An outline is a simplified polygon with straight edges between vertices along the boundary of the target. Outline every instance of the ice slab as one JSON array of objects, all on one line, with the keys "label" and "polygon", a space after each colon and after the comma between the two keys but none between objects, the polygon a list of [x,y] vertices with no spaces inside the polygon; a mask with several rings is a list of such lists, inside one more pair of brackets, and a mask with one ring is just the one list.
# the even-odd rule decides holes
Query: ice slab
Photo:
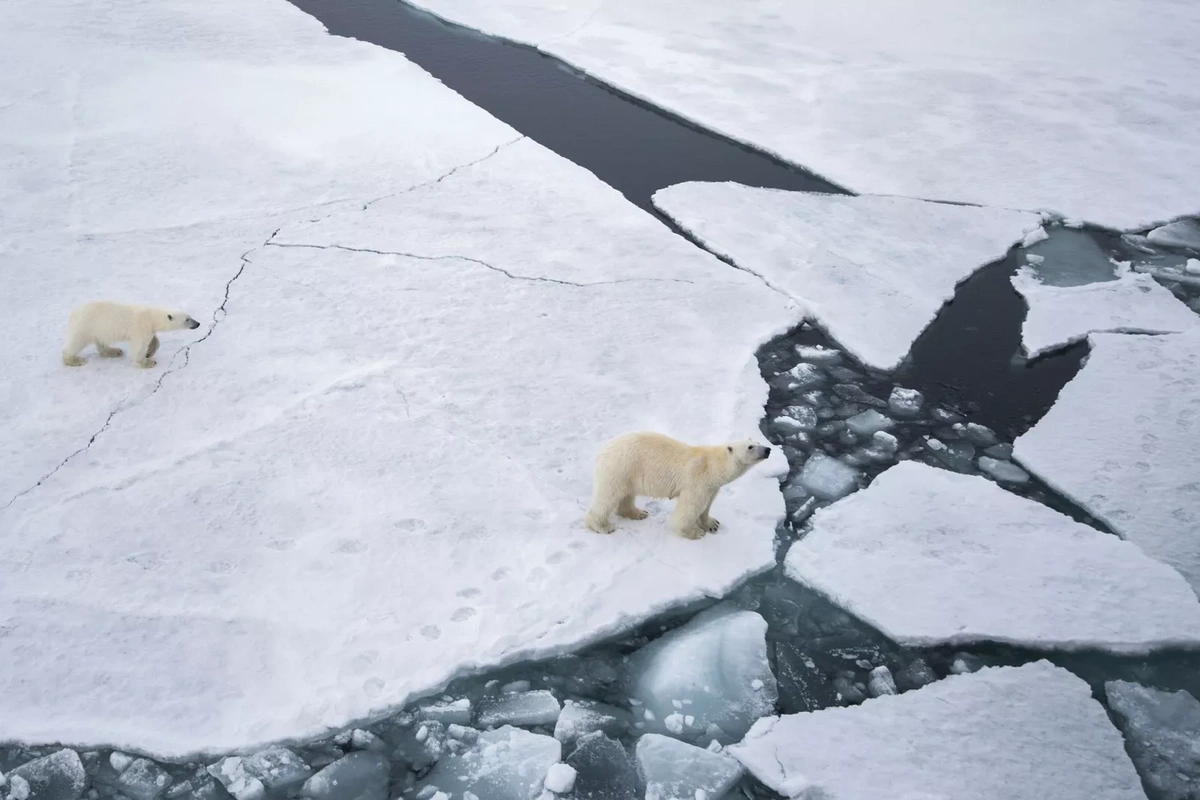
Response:
[{"label": "ice slab", "polygon": [[164,793],[171,782],[171,778],[167,771],[148,759],[140,758],[131,762],[126,769],[122,770],[114,783],[119,794],[131,800],[156,800]]},{"label": "ice slab", "polygon": [[[1200,210],[1200,198],[1189,176],[1200,173],[1200,155],[1191,144],[1200,125],[1200,88],[1193,79],[1196,57],[1189,43],[1200,39],[1200,22],[1186,3],[1158,0],[1140,6],[1072,0],[1046,8],[1029,0],[1001,0],[958,14],[937,0],[904,3],[864,0],[828,4],[764,0],[749,15],[741,5],[712,0],[689,4],[686,16],[667,0],[622,3],[573,0],[549,7],[539,0],[420,0],[416,4],[459,23],[533,45],[634,96],[813,171],[858,193],[907,196],[1008,208],[1047,209],[1114,228],[1142,228]],[[1116,60],[1100,54],[1122,51],[1131,42],[1156,41],[1168,29],[1172,40]]]},{"label": "ice slab", "polygon": [[1105,693],[1118,725],[1124,734],[1133,760],[1144,779],[1164,800],[1190,800],[1200,794],[1200,702],[1186,691],[1166,691],[1116,679],[1105,683]]},{"label": "ice slab", "polygon": [[478,724],[483,727],[499,727],[504,725],[525,726],[554,726],[559,717],[562,706],[554,695],[548,690],[529,691],[503,694],[497,697],[490,698],[480,704]]},{"label": "ice slab", "polygon": [[1063,388],[1051,410],[1014,444],[1014,457],[1025,467],[1103,521],[1123,537],[1137,544],[1145,553],[1174,567],[1200,591],[1200,538],[1195,535],[1200,522],[1200,448],[1196,447],[1200,416],[1200,332],[1159,336],[1091,335],[1091,353],[1079,374]]},{"label": "ice slab", "polygon": [[990,668],[971,675],[954,676],[912,692],[870,700],[857,707],[828,709],[760,720],[741,743],[727,749],[758,778],[786,798],[817,797],[846,798],[977,798],[981,800],[1145,800],[1137,774],[1124,751],[1122,739],[1084,681],[1044,660],[1020,667]]},{"label": "ice slab", "polygon": [[636,751],[639,773],[646,787],[645,800],[721,800],[743,774],[742,766],[734,759],[723,753],[712,752],[668,737],[655,734],[647,734],[638,739]]},{"label": "ice slab", "polygon": [[1066,287],[1042,284],[1028,269],[1024,268],[1011,278],[1013,286],[1025,300],[1028,310],[1022,329],[1022,350],[1031,358],[1066,346],[1097,332],[1140,333],[1169,333],[1200,329],[1200,317],[1149,275],[1122,270],[1116,280]]},{"label": "ice slab", "polygon": [[574,791],[576,800],[644,800],[638,789],[638,776],[632,760],[623,745],[600,732],[594,732],[580,738],[573,753],[565,760],[576,772]]},{"label": "ice slab", "polygon": [[423,719],[440,722],[444,725],[456,724],[461,725],[470,725],[472,721],[472,709],[470,700],[466,697],[455,700],[448,700],[421,705],[420,712]]},{"label": "ice slab", "polygon": [[948,205],[898,197],[824,195],[757,188],[731,183],[683,183],[657,191],[653,203],[710,248],[806,304],[814,318],[835,340],[867,365],[886,370],[895,368],[961,282],[982,266],[1003,257],[1010,246],[1022,239],[1025,230],[1041,224],[1038,216],[1009,210]]},{"label": "ice slab", "polygon": [[1155,228],[1149,232],[1146,237],[1153,244],[1171,247],[1177,247],[1200,251],[1200,221],[1193,219],[1183,219]]},{"label": "ice slab", "polygon": [[[0,616],[12,630],[4,645],[22,656],[0,662],[0,740],[93,742],[156,756],[186,758],[200,752],[250,752],[266,743],[319,735],[433,693],[458,674],[560,653],[682,604],[718,595],[774,563],[772,541],[784,505],[766,465],[722,490],[715,509],[722,535],[688,542],[670,532],[663,512],[601,538],[581,526],[596,446],[619,432],[650,427],[697,443],[755,434],[766,394],[753,353],[801,318],[793,302],[687,243],[591,175],[495,120],[395,53],[335,36],[293,6],[273,0],[124,0],[116,4],[9,0],[0,11],[0,107],[0,168],[0,309],[16,336],[0,355],[0,564]],[[63,368],[56,353],[70,306],[94,296],[182,305],[205,324],[197,332],[163,337],[155,370],[94,358],[78,369]],[[667,382],[690,387],[683,397],[660,391]]]},{"label": "ice slab", "polygon": [[849,429],[859,436],[868,437],[877,432],[886,430],[894,425],[893,420],[873,409],[868,409],[846,420]]},{"label": "ice slab", "polygon": [[563,706],[554,728],[554,737],[569,746],[574,744],[576,740],[590,733],[601,731],[610,736],[619,736],[628,730],[632,722],[631,714],[624,709],[590,700],[568,699]]},{"label": "ice slab", "polygon": [[[777,698],[777,685],[767,659],[766,646],[767,623],[759,614],[727,604],[721,604],[698,615],[687,623],[645,646],[630,657],[628,668],[630,693],[648,712],[645,730],[653,732],[672,732],[693,739],[715,725],[722,735],[710,737],[732,742],[743,736],[755,720],[772,712]],[[669,717],[678,713],[685,718],[686,730],[670,731]]]},{"label": "ice slab", "polygon": [[823,594],[901,644],[919,646],[952,644],[987,640],[1049,648],[1095,648],[1142,653],[1159,646],[1200,643],[1200,605],[1184,579],[1171,568],[1146,556],[1137,546],[1077,522],[1042,505],[1007,492],[983,477],[956,474],[909,460],[882,472],[864,491],[813,514],[811,533],[791,546],[785,560],[785,574]]},{"label": "ice slab", "polygon": [[857,490],[860,473],[841,461],[818,451],[812,454],[805,463],[798,477],[799,483],[812,494],[829,501],[837,500]]},{"label": "ice slab", "polygon": [[390,766],[386,757],[375,752],[357,751],[349,754],[323,768],[304,783],[301,792],[303,796],[315,800],[385,800],[388,794]]},{"label": "ice slab", "polygon": [[79,800],[87,786],[88,778],[81,760],[74,750],[64,749],[28,762],[10,771],[6,776],[9,784],[10,795],[18,790],[18,781],[25,785],[19,793],[26,794],[26,800]]},{"label": "ice slab", "polygon": [[547,771],[560,760],[561,745],[556,739],[510,727],[480,733],[476,742],[462,752],[446,754],[422,782],[423,786],[435,786],[452,797],[462,797],[466,791],[489,800],[533,800],[539,796]]}]

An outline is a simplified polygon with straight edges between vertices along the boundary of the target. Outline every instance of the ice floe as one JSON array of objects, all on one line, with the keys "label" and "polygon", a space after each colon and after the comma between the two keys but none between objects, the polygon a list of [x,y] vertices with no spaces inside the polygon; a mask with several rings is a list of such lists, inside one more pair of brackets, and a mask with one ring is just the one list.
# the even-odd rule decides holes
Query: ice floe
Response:
[{"label": "ice floe", "polygon": [[646,787],[645,800],[721,800],[743,774],[743,768],[735,759],[725,754],[711,751],[656,734],[646,734],[639,739],[636,748],[638,771]]},{"label": "ice floe", "polygon": [[1126,736],[1132,758],[1146,782],[1165,800],[1191,800],[1200,794],[1200,702],[1187,691],[1166,691],[1116,679],[1105,683],[1105,694],[1116,721]]},{"label": "ice floe", "polygon": [[[753,351],[800,319],[793,302],[686,242],[592,176],[489,116],[395,53],[335,36],[291,5],[273,0],[126,0],[113,4],[11,0],[0,13],[0,107],[0,222],[3,312],[15,336],[0,356],[0,464],[0,606],[10,658],[0,663],[0,740],[94,742],[170,758],[316,736],[431,693],[462,672],[565,651],[676,606],[716,595],[773,564],[774,529],[784,505],[769,469],[738,480],[717,499],[721,535],[685,542],[666,528],[669,503],[604,538],[582,529],[595,447],[620,431],[651,427],[698,443],[754,434],[766,394]],[[111,359],[65,369],[57,348],[71,306],[96,296],[180,305],[206,324],[193,334],[164,337],[153,371]],[[427,743],[443,728],[430,720]]]},{"label": "ice floe", "polygon": [[825,595],[903,645],[937,645],[989,640],[1048,648],[1103,648],[1123,652],[1143,652],[1167,644],[1200,644],[1200,604],[1182,577],[1169,567],[1146,556],[1135,545],[1077,522],[1040,504],[1012,494],[981,477],[955,474],[910,460],[890,468],[859,493],[813,514],[811,533],[791,546],[785,560],[785,574]]},{"label": "ice floe", "polygon": [[1025,0],[1005,0],[973,5],[967,14],[938,0],[897,3],[881,0],[811,3],[763,0],[752,7],[715,0],[690,3],[684,15],[668,0],[597,3],[593,0],[568,0],[549,6],[541,0],[416,0],[415,4],[463,24],[535,46],[624,91],[733,138],[806,167],[857,192],[1057,212],[1118,229],[1145,227],[1200,210],[1200,190],[1191,176],[1200,174],[1200,150],[1193,145],[1200,126],[1200,62],[1192,43],[1200,39],[1200,20],[1190,3],[1160,0],[1137,4],[1069,0],[1048,6]]},{"label": "ice floe", "polygon": [[764,783],[785,797],[894,798],[972,797],[981,800],[1145,800],[1138,776],[1124,751],[1122,739],[1084,681],[1044,660],[1020,667],[989,668],[972,675],[954,676],[912,692],[869,700],[854,708],[836,708],[760,720],[741,743],[727,749]]},{"label": "ice floe", "polygon": [[1129,271],[1127,266],[1118,266],[1118,279],[1073,286],[1046,285],[1025,267],[1012,277],[1012,284],[1028,305],[1028,312],[1022,327],[1022,348],[1030,358],[1067,346],[1096,332],[1139,333],[1168,333],[1200,329],[1200,317],[1149,275]]},{"label": "ice floe", "polygon": [[1150,242],[1157,245],[1195,250],[1200,252],[1200,220],[1192,219],[1182,219],[1153,229],[1146,235],[1146,239]]},{"label": "ice floe", "polygon": [[549,771],[560,760],[561,744],[553,738],[510,727],[504,727],[479,734],[477,741],[464,751],[446,755],[422,782],[424,787],[434,787],[452,797],[463,797],[466,792],[491,800],[535,800]]},{"label": "ice floe", "polygon": [[1154,336],[1096,334],[1089,337],[1091,351],[1081,371],[1061,391],[1051,410],[1014,444],[1014,457],[1026,468],[1138,546],[1148,555],[1173,566],[1200,591],[1200,538],[1196,534],[1200,521],[1200,446],[1200,332]]},{"label": "ice floe", "polygon": [[749,187],[731,183],[683,183],[655,192],[654,204],[709,247],[807,305],[812,316],[840,345],[869,366],[887,370],[896,367],[945,302],[953,297],[956,286],[983,265],[1003,257],[1010,246],[1022,240],[1026,230],[1040,225],[1039,216],[1008,210],[949,205],[896,197],[826,195]]}]

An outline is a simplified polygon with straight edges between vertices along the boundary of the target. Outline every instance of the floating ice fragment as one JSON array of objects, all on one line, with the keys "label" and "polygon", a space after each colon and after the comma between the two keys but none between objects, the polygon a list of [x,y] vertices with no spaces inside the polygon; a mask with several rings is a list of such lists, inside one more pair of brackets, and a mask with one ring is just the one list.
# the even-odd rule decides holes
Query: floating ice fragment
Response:
[{"label": "floating ice fragment", "polygon": [[1196,259],[1188,259],[1185,266],[1185,272],[1194,275],[1200,275],[1200,259]]},{"label": "floating ice fragment", "polygon": [[893,695],[897,693],[897,688],[892,675],[888,667],[882,665],[873,669],[870,674],[868,681],[868,689],[872,697],[877,697],[887,695]]},{"label": "floating ice fragment", "polygon": [[636,748],[638,770],[646,787],[645,800],[683,800],[696,797],[699,791],[712,798],[722,798],[742,776],[743,768],[737,761],[722,753],[716,753],[656,734],[646,734],[639,739]]},{"label": "floating ice fragment", "polygon": [[390,768],[388,760],[378,753],[367,751],[357,751],[349,754],[322,769],[305,782],[301,790],[302,795],[313,800],[386,800],[388,791]]},{"label": "floating ice fragment", "polygon": [[569,746],[582,736],[597,731],[602,731],[610,736],[619,737],[627,731],[632,721],[632,715],[624,709],[589,700],[577,700],[567,699],[554,727],[554,736],[562,743]]},{"label": "floating ice fragment", "polygon": [[1149,232],[1146,237],[1151,243],[1162,246],[1185,248],[1200,251],[1200,222],[1192,219],[1182,219],[1154,229]]},{"label": "floating ice fragment", "polygon": [[1163,691],[1116,679],[1105,683],[1105,693],[1118,725],[1124,734],[1133,760],[1144,779],[1164,800],[1193,800],[1200,795],[1200,703],[1187,691]]},{"label": "floating ice fragment", "polygon": [[130,800],[156,800],[164,793],[171,781],[170,775],[164,769],[148,759],[140,758],[132,761],[120,774],[114,784],[119,793]]},{"label": "floating ice fragment", "polygon": [[937,676],[932,669],[923,659],[917,658],[896,674],[895,679],[898,689],[906,691],[919,688],[937,681]]},{"label": "floating ice fragment", "polygon": [[1013,449],[1012,445],[1007,443],[1001,443],[986,448],[983,452],[989,457],[1001,460],[1011,460]]},{"label": "floating ice fragment", "polygon": [[110,765],[114,771],[119,774],[125,770],[134,760],[132,757],[118,751],[114,751],[109,758]]},{"label": "floating ice fragment", "polygon": [[468,790],[487,800],[532,800],[537,797],[550,767],[560,761],[561,744],[554,738],[507,726],[493,730],[481,733],[477,741],[463,752],[446,754],[421,783],[425,786],[434,786],[456,798]]},{"label": "floating ice fragment", "polygon": [[19,800],[18,795],[24,791],[29,800],[78,800],[82,795],[87,783],[87,774],[77,753],[69,749],[63,749],[29,762],[9,772],[10,794],[11,800]]},{"label": "floating ice fragment", "polygon": [[524,679],[510,682],[501,687],[501,693],[519,693],[528,692],[531,688],[531,684],[529,680],[522,680]]},{"label": "floating ice fragment", "polygon": [[559,763],[551,766],[547,772],[544,782],[544,788],[555,794],[563,794],[571,792],[574,787],[577,775],[575,769],[565,763]]},{"label": "floating ice fragment", "polygon": [[840,362],[843,354],[838,350],[821,346],[812,346],[796,345],[795,350],[798,357],[803,361],[826,364],[835,364]]},{"label": "floating ice fragment", "polygon": [[1042,256],[1030,253],[1026,253],[1025,258],[1028,263],[1035,264],[1042,264],[1046,259]]},{"label": "floating ice fragment", "polygon": [[848,428],[860,436],[868,436],[886,430],[895,424],[893,420],[873,409],[869,409],[846,420]]},{"label": "floating ice fragment", "polygon": [[[782,410],[785,417],[792,419],[798,429],[807,431],[811,431],[816,427],[818,420],[816,412],[814,408],[808,405],[792,405]],[[781,421],[777,418],[776,423]]]},{"label": "floating ice fragment", "polygon": [[840,397],[846,400],[864,405],[880,408],[886,408],[888,403],[866,392],[858,385],[851,383],[839,383],[834,386],[834,392]]},{"label": "floating ice fragment", "polygon": [[976,672],[983,668],[984,664],[980,658],[971,654],[963,653],[957,653],[954,657],[949,670],[953,674],[958,675],[972,673]]},{"label": "floating ice fragment", "polygon": [[1001,460],[987,456],[981,456],[977,462],[980,470],[1001,483],[1021,484],[1027,482],[1030,477],[1028,473],[1017,465],[1005,460]]},{"label": "floating ice fragment", "polygon": [[29,800],[31,793],[31,788],[29,782],[24,778],[19,775],[14,775],[9,783],[10,783],[8,796],[9,800]]},{"label": "floating ice fragment", "polygon": [[370,750],[381,751],[386,750],[386,745],[381,739],[370,732],[362,729],[354,729],[352,732],[350,746],[357,750]]},{"label": "floating ice fragment", "polygon": [[1041,242],[1045,241],[1050,238],[1044,227],[1039,227],[1028,233],[1024,238],[1021,247],[1028,248]]},{"label": "floating ice fragment", "polygon": [[997,444],[999,440],[995,433],[989,428],[983,425],[975,423],[967,423],[965,426],[965,436],[974,444],[982,447],[991,446]]},{"label": "floating ice fragment", "polygon": [[420,713],[424,719],[438,721],[445,725],[455,724],[460,725],[469,725],[471,721],[471,702],[467,697],[455,700],[431,703],[421,706]]},{"label": "floating ice fragment", "polygon": [[784,374],[790,378],[792,384],[791,388],[798,389],[806,388],[817,385],[825,381],[825,375],[821,369],[811,364],[801,362]]},{"label": "floating ice fragment", "polygon": [[[755,720],[772,712],[777,696],[776,682],[768,663],[766,649],[766,621],[758,614],[725,603],[710,609],[633,654],[629,660],[630,694],[654,714],[645,727],[648,731],[663,732],[669,730],[663,720],[674,712],[673,700],[679,700],[695,718],[697,727],[718,726],[726,737],[740,738]],[[751,685],[755,679],[762,681],[762,689],[753,689]]]},{"label": "floating ice fragment", "polygon": [[859,689],[851,678],[844,675],[840,675],[832,680],[832,685],[843,703],[850,704],[857,704],[865,701],[866,697],[865,693]]},{"label": "floating ice fragment", "polygon": [[888,399],[888,407],[893,414],[902,417],[913,417],[919,414],[924,404],[924,396],[920,391],[901,387],[894,387]]},{"label": "floating ice fragment", "polygon": [[481,727],[497,727],[505,725],[526,726],[554,726],[561,712],[561,704],[549,690],[534,690],[525,692],[507,694],[481,701],[478,722]]},{"label": "floating ice fragment", "polygon": [[575,800],[642,800],[638,791],[638,778],[634,767],[624,747],[619,743],[599,732],[595,732],[579,738],[575,751],[565,760],[576,772],[574,795]]},{"label": "floating ice fragment", "polygon": [[838,460],[816,451],[805,463],[799,475],[798,481],[812,494],[829,501],[837,500],[857,490],[860,473]]},{"label": "floating ice fragment", "polygon": [[948,468],[957,472],[964,473],[973,472],[973,461],[975,454],[975,447],[968,441],[956,441],[944,442],[928,436],[925,444],[938,461]]},{"label": "floating ice fragment", "polygon": [[898,449],[899,445],[898,440],[893,434],[881,430],[876,432],[872,436],[872,441],[875,447],[887,454],[895,453]]},{"label": "floating ice fragment", "polygon": [[246,770],[245,760],[237,755],[223,758],[215,764],[208,766],[208,772],[222,784],[228,792],[238,800],[259,800],[265,795],[265,787],[261,781]]}]

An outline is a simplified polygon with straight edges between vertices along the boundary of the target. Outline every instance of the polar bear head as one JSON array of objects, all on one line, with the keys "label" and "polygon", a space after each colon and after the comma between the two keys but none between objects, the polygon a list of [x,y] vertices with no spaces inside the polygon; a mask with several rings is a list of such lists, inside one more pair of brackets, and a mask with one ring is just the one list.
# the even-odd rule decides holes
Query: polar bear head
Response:
[{"label": "polar bear head", "polygon": [[156,311],[155,327],[157,331],[168,331],[200,328],[200,323],[181,310],[161,309]]},{"label": "polar bear head", "polygon": [[747,468],[768,458],[771,452],[771,447],[759,444],[752,440],[748,439],[726,444],[727,451],[741,467]]}]

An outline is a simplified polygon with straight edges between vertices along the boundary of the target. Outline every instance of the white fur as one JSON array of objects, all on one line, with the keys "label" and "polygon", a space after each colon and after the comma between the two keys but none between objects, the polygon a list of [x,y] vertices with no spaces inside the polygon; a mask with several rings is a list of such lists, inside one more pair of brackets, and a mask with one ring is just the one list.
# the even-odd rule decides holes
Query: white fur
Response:
[{"label": "white fur", "polygon": [[100,356],[112,358],[122,356],[122,350],[112,346],[120,342],[128,342],[130,346],[130,357],[139,366],[145,368],[153,367],[156,362],[151,358],[160,345],[156,333],[167,331],[199,328],[199,323],[184,312],[169,309],[104,301],[92,301],[79,306],[70,315],[67,335],[62,354],[63,363],[68,366],[79,366],[86,362],[78,354],[89,345],[95,345]]},{"label": "white fur", "polygon": [[770,448],[748,440],[713,446],[692,446],[660,434],[649,432],[636,432],[618,436],[604,445],[597,456],[593,499],[586,518],[587,527],[599,533],[609,533],[615,528],[608,519],[612,513],[634,520],[644,519],[648,513],[634,505],[637,496],[678,499],[670,523],[681,536],[694,539],[717,530],[719,522],[708,515],[719,488],[744,474],[752,466],[768,457]]}]

